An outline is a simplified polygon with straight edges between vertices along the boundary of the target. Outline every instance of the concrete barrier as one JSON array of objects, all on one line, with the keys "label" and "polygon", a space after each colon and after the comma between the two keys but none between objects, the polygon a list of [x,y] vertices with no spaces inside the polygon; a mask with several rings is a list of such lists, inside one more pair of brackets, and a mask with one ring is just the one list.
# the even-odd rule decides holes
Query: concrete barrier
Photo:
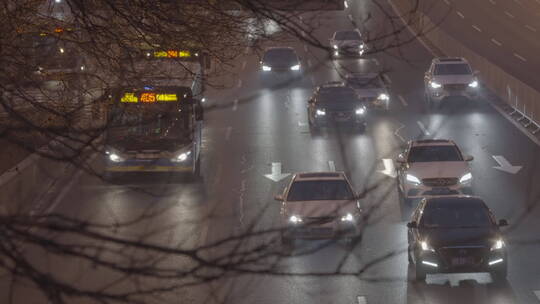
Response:
[{"label": "concrete barrier", "polygon": [[441,55],[463,57],[467,59],[475,69],[480,71],[479,77],[481,82],[495,93],[512,109],[508,114],[513,115],[521,125],[529,130],[532,134],[540,135],[540,92],[524,83],[481,55],[466,47],[459,41],[450,36],[440,29],[429,17],[418,10],[414,10],[413,7],[415,0],[391,0],[392,5],[398,14],[408,21],[408,25],[411,30],[422,39],[427,40],[428,43],[436,48]]}]

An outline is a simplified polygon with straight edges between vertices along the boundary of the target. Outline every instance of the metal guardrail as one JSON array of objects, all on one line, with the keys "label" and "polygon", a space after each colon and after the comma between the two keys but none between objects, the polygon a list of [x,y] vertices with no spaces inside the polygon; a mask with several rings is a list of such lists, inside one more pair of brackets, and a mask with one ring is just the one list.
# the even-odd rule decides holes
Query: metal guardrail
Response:
[{"label": "metal guardrail", "polygon": [[399,10],[405,19],[409,21],[409,27],[417,34],[426,39],[444,54],[450,56],[464,57],[469,61],[474,68],[480,71],[480,80],[484,84],[501,98],[513,110],[507,114],[513,116],[522,126],[526,128],[533,134],[540,134],[540,92],[524,83],[481,55],[473,51],[465,46],[459,41],[450,36],[440,29],[428,16],[417,10],[413,11],[414,0],[391,0],[394,7]]}]

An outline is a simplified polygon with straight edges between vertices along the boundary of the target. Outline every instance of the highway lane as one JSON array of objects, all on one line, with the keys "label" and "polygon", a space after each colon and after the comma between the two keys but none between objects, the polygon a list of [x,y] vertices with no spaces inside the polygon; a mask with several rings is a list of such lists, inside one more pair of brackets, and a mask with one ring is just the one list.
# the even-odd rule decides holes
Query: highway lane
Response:
[{"label": "highway lane", "polygon": [[441,26],[444,31],[474,51],[495,63],[512,75],[534,88],[539,89],[540,85],[535,72],[540,66],[540,60],[537,55],[537,51],[540,47],[540,43],[537,38],[540,30],[540,24],[538,20],[538,13],[540,9],[540,4],[533,1],[491,1],[487,0],[473,1],[455,0],[451,1],[440,1],[435,4],[428,1],[424,2],[423,9],[433,20],[444,20]]},{"label": "highway lane", "polygon": [[[283,189],[287,179],[274,183],[262,175],[271,173],[271,162],[281,162],[284,173],[335,169],[347,171],[355,187],[360,190],[370,185],[378,185],[362,203],[366,207],[377,206],[373,222],[366,230],[363,242],[345,264],[344,271],[355,271],[365,263],[390,252],[397,254],[372,268],[358,278],[349,276],[337,277],[294,277],[240,276],[187,292],[181,297],[195,303],[218,302],[265,303],[285,302],[290,303],[357,303],[362,295],[370,303],[486,303],[535,303],[533,290],[540,289],[534,257],[538,255],[538,245],[514,245],[511,241],[509,285],[502,288],[492,286],[488,275],[459,275],[430,277],[427,286],[407,283],[406,255],[401,251],[405,248],[406,237],[404,224],[412,207],[399,205],[393,180],[376,171],[383,169],[381,159],[395,157],[403,143],[399,136],[406,140],[422,136],[419,121],[435,136],[454,138],[468,152],[474,155],[475,191],[485,197],[497,216],[512,219],[525,210],[533,195],[529,195],[539,181],[538,148],[502,117],[483,98],[477,106],[452,106],[433,113],[426,110],[422,102],[422,75],[429,62],[430,54],[416,43],[402,49],[411,63],[396,60],[392,55],[376,55],[381,65],[389,69],[394,103],[390,113],[373,114],[365,134],[326,132],[319,136],[312,136],[306,124],[305,104],[315,84],[329,80],[336,80],[338,75],[330,61],[320,64],[316,58],[324,58],[321,52],[310,48],[305,52],[302,44],[295,43],[295,47],[306,61],[311,59],[313,68],[301,82],[286,82],[284,87],[270,90],[260,82],[257,66],[258,59],[252,55],[239,59],[237,66],[241,81],[228,91],[209,92],[209,103],[227,104],[221,109],[207,112],[203,152],[203,181],[193,184],[178,184],[151,177],[130,179],[119,185],[111,185],[83,175],[55,206],[55,211],[84,219],[110,222],[129,218],[144,211],[157,209],[166,211],[119,233],[126,236],[139,235],[158,230],[151,238],[154,242],[169,244],[180,243],[188,239],[187,246],[211,242],[250,231],[250,223],[259,229],[279,226],[278,203],[271,198]],[[348,250],[339,242],[310,255],[286,258],[280,261],[278,269],[288,271],[331,271]],[[115,277],[91,267],[60,259],[47,259],[35,251],[32,256],[60,276],[72,278],[86,285],[97,285]],[[538,229],[539,210],[531,209],[528,216],[509,234],[512,240],[530,240]],[[353,5],[348,12],[326,13],[328,24],[317,33],[323,42],[336,28],[350,28],[346,15],[360,8]],[[504,155],[511,163],[525,166],[516,176],[495,170],[492,155]],[[272,236],[246,238],[243,247],[274,241]],[[36,299],[19,286],[19,299]],[[301,242],[301,248],[325,244],[320,242]],[[399,101],[398,94],[406,100],[406,105]],[[363,3],[363,10],[368,9],[376,11]],[[185,261],[175,261],[180,268]]]}]

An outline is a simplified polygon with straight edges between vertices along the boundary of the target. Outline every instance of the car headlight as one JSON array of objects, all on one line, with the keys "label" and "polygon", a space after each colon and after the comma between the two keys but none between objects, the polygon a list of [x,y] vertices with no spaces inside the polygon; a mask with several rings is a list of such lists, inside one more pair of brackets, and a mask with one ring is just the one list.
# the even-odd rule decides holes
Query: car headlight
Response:
[{"label": "car headlight", "polygon": [[333,48],[336,50],[338,50],[339,46],[338,48],[338,45],[333,45]]},{"label": "car headlight", "polygon": [[406,175],[406,180],[414,184],[418,184],[417,185],[421,184],[421,183],[420,179],[419,179],[413,175],[409,174]]},{"label": "car headlight", "polygon": [[382,100],[389,100],[389,96],[387,94],[383,93],[381,93],[378,97],[377,99]]},{"label": "car headlight", "polygon": [[302,218],[296,215],[293,215],[289,217],[289,222],[294,223],[292,224],[297,224],[302,222]]},{"label": "car headlight", "polygon": [[297,65],[291,66],[290,69],[294,71],[298,71],[300,69],[300,65],[298,63]]},{"label": "car headlight", "polygon": [[498,250],[502,249],[505,245],[504,240],[502,239],[498,239],[498,241],[497,239],[493,245],[492,244],[491,250]]},{"label": "car headlight", "polygon": [[114,162],[119,162],[123,160],[118,154],[113,153],[109,153],[109,159]]},{"label": "car headlight", "polygon": [[357,114],[355,115],[364,115],[366,113],[366,109],[365,107],[361,107],[357,109],[356,109],[355,113]]},{"label": "car headlight", "polygon": [[479,81],[475,80],[471,82],[471,84],[470,82],[468,86],[472,88],[474,88],[478,87],[478,82]]},{"label": "car headlight", "polygon": [[424,251],[428,251],[435,252],[434,248],[432,246],[431,247],[427,241],[422,241],[421,243],[420,241],[421,249]]},{"label": "car headlight", "polygon": [[359,47],[359,49],[364,49],[365,47],[365,45],[364,44],[360,44]]},{"label": "car headlight", "polygon": [[341,221],[344,222],[352,222],[354,221],[354,217],[351,213],[347,213],[347,214],[341,217]]},{"label": "car headlight", "polygon": [[436,82],[432,81],[430,81],[430,84],[431,88],[438,89],[436,88],[441,88],[442,86],[442,85]]},{"label": "car headlight", "polygon": [[323,109],[317,109],[316,111],[316,115],[318,116],[322,116],[326,115],[326,111]]},{"label": "car headlight", "polygon": [[262,67],[263,72],[264,71],[271,71],[271,67],[264,65]]},{"label": "car headlight", "polygon": [[467,173],[461,177],[459,181],[463,184],[468,182],[472,180],[472,175],[471,173]]},{"label": "car headlight", "polygon": [[183,162],[187,160],[191,154],[191,151],[185,151],[187,152],[180,153],[177,157],[172,159],[173,162]]}]

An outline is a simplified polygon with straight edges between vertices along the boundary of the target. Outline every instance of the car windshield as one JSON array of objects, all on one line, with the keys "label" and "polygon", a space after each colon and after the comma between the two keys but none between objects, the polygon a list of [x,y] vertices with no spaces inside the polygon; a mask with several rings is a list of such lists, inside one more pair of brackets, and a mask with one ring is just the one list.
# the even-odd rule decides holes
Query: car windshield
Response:
[{"label": "car windshield", "polygon": [[331,200],[353,200],[354,196],[347,182],[343,180],[319,180],[315,181],[297,181],[292,184],[288,194],[287,201],[308,201]]},{"label": "car windshield", "polygon": [[408,160],[409,163],[420,162],[434,162],[457,161],[464,161],[460,153],[455,146],[451,145],[441,145],[439,146],[420,146],[412,147],[409,153]]},{"label": "car windshield", "polygon": [[357,89],[378,89],[383,87],[382,81],[381,81],[379,77],[352,77],[347,80],[347,84],[351,87]]},{"label": "car windshield", "polygon": [[488,211],[482,203],[477,201],[457,201],[451,200],[447,201],[441,200],[443,201],[430,202],[423,211],[420,223],[420,226],[427,228],[471,228],[490,227],[492,223],[490,215]]},{"label": "car windshield", "polygon": [[336,40],[360,40],[361,38],[359,33],[355,31],[339,31],[341,32],[336,32],[335,37]]},{"label": "car windshield", "polygon": [[264,56],[263,61],[268,62],[286,62],[288,63],[297,61],[297,57],[295,53],[292,49],[284,48],[278,48],[274,49],[267,50]]},{"label": "car windshield", "polygon": [[472,74],[471,70],[468,64],[436,64],[434,74],[437,75],[468,75]]},{"label": "car windshield", "polygon": [[336,87],[334,88],[327,88],[320,90],[317,99],[319,102],[319,106],[323,107],[329,110],[346,110],[361,106],[361,102],[358,98],[355,91],[351,88],[345,87]]}]

